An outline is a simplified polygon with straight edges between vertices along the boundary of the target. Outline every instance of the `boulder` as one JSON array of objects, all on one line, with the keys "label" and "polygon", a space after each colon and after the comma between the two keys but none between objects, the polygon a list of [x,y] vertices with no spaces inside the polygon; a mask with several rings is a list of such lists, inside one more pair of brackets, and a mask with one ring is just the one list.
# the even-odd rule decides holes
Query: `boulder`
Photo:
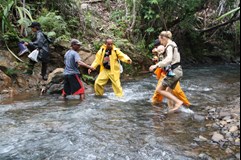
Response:
[{"label": "boulder", "polygon": [[0,91],[1,91],[7,88],[11,87],[12,83],[12,81],[10,77],[5,74],[1,69],[0,71]]},{"label": "boulder", "polygon": [[[42,89],[41,94],[47,93],[48,94],[61,94],[64,87],[64,74],[63,76],[64,69],[62,68],[58,68],[53,71],[53,72],[49,74],[48,79],[46,83]],[[84,83],[85,89],[86,89],[86,93],[92,93],[93,91],[92,87]]]},{"label": "boulder", "polygon": [[28,86],[28,84],[26,80],[26,77],[20,75],[16,77],[16,84],[21,88],[27,88]]},{"label": "boulder", "polygon": [[83,62],[85,62],[87,64],[91,65],[95,59],[95,54],[94,56],[91,52],[83,51],[83,50],[79,52],[81,58]]},{"label": "boulder", "polygon": [[56,69],[48,75],[48,77],[47,84],[54,83],[54,84],[59,83],[62,81],[63,81],[63,75],[64,69],[62,68],[58,68]]}]

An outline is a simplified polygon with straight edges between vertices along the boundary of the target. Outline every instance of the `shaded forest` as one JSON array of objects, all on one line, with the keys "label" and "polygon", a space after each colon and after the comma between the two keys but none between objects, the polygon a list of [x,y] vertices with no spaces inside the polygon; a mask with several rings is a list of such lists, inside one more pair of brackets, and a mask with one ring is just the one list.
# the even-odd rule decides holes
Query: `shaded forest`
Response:
[{"label": "shaded forest", "polygon": [[[30,41],[31,37],[30,30],[27,28],[32,21],[37,21],[41,23],[44,32],[48,34],[54,41],[55,46],[61,45],[67,42],[72,38],[77,38],[84,42],[85,48],[95,53],[106,37],[114,37],[117,46],[121,48],[127,53],[136,58],[136,64],[138,64],[138,57],[142,56],[148,59],[152,56],[150,52],[153,46],[153,42],[162,30],[168,30],[172,31],[174,35],[174,39],[178,44],[182,53],[183,61],[189,64],[205,63],[215,61],[221,61],[234,62],[240,55],[240,2],[237,0],[215,0],[211,1],[199,0],[124,0],[47,0],[1,0],[0,7],[0,20],[1,30],[0,34],[1,48],[6,46],[7,43],[11,48],[15,48],[18,41]],[[142,59],[139,63],[144,63]]]}]

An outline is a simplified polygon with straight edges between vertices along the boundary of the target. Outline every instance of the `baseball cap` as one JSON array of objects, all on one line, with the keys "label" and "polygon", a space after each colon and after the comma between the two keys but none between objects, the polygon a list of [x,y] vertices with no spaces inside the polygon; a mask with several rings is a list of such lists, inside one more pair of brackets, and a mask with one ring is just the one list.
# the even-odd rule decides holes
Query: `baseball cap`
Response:
[{"label": "baseball cap", "polygon": [[154,42],[154,47],[157,47],[161,45],[160,41],[158,40],[160,39],[156,39]]},{"label": "baseball cap", "polygon": [[81,43],[80,41],[76,39],[72,39],[71,42],[71,46],[74,45],[82,45],[82,41]]},{"label": "baseball cap", "polygon": [[29,26],[30,28],[37,27],[41,27],[41,24],[37,22],[32,22],[33,23]]}]

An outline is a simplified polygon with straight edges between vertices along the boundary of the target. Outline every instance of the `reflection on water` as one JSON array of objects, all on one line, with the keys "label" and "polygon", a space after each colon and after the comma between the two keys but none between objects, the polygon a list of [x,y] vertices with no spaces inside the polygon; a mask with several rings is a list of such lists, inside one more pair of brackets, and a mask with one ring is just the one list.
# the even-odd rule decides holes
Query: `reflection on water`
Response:
[{"label": "reflection on water", "polygon": [[[197,159],[195,152],[191,150],[190,146],[193,141],[193,138],[200,134],[200,125],[193,121],[191,117],[192,110],[183,109],[179,114],[164,115],[162,108],[151,106],[150,99],[155,88],[156,82],[155,78],[147,78],[141,80],[125,83],[123,87],[125,91],[125,97],[120,99],[113,96],[110,86],[107,90],[106,98],[97,98],[93,95],[88,95],[86,101],[82,103],[75,99],[70,100],[66,102],[60,100],[56,97],[31,97],[31,99],[19,99],[6,102],[0,106],[0,159],[3,160],[87,160],[173,160],[186,160]],[[228,94],[237,95],[239,92],[234,84],[240,82],[239,75],[239,69],[230,67],[232,68],[218,67],[220,68],[202,68],[185,70],[185,78],[182,82],[183,87],[194,106],[193,110],[196,111],[199,106],[204,106],[210,104],[216,105],[225,104],[224,97]]]}]

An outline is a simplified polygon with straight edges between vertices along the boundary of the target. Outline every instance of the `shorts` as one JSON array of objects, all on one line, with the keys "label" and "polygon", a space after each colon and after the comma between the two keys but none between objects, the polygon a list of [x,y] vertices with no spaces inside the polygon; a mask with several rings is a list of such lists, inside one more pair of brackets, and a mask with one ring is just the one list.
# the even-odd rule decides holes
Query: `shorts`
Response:
[{"label": "shorts", "polygon": [[77,75],[65,75],[64,78],[64,87],[62,95],[64,96],[71,95],[80,95],[85,93],[85,89],[83,84],[80,78],[80,75],[76,74]]},{"label": "shorts", "polygon": [[175,88],[178,82],[183,76],[183,71],[181,66],[178,67],[172,71],[176,74],[175,75],[174,77],[170,77],[166,76],[163,81],[162,84],[162,86],[166,88],[169,87],[172,89],[176,89]]}]

